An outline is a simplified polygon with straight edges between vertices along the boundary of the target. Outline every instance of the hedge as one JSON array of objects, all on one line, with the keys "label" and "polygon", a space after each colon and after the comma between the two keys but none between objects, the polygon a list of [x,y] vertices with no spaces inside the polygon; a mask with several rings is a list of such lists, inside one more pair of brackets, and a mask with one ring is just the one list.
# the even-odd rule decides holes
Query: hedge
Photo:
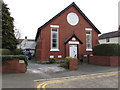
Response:
[{"label": "hedge", "polygon": [[24,60],[26,65],[28,65],[28,57],[25,55],[0,55],[0,58],[2,58],[2,64],[5,64],[7,62],[5,61],[16,59]]},{"label": "hedge", "polygon": [[8,49],[0,49],[0,55],[10,55],[11,53],[12,52]]},{"label": "hedge", "polygon": [[120,44],[100,44],[95,46],[94,45],[93,51],[93,55],[98,56],[120,56]]},{"label": "hedge", "polygon": [[12,51],[11,50],[11,55],[24,55],[21,53],[25,50],[21,49],[16,49]]},{"label": "hedge", "polygon": [[0,55],[22,55],[22,53],[23,49],[16,49],[11,51],[8,49],[0,49]]}]

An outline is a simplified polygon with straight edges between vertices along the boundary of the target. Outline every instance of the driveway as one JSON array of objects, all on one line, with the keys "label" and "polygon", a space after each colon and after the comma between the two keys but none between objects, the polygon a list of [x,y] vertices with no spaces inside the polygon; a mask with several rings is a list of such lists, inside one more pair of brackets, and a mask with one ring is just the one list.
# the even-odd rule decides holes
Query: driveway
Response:
[{"label": "driveway", "polygon": [[35,62],[30,61],[28,67],[28,71],[25,73],[19,74],[11,73],[3,74],[2,77],[2,82],[3,88],[34,88],[34,80],[44,79],[57,78],[63,77],[76,76],[91,74],[102,73],[111,72],[118,71],[118,67],[101,66],[94,65],[84,64],[79,65],[79,69],[77,70],[67,70],[63,68],[59,67],[58,68],[59,64],[38,64]]}]

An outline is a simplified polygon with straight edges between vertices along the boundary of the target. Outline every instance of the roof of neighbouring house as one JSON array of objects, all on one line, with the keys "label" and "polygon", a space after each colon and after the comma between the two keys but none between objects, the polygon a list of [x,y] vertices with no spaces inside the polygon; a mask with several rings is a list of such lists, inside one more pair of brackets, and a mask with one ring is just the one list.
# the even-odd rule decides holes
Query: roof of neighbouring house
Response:
[{"label": "roof of neighbouring house", "polygon": [[[19,44],[24,40],[26,39],[18,39],[18,44]],[[36,41],[33,39],[27,39],[27,41]]]},{"label": "roof of neighbouring house", "polygon": [[17,42],[18,40],[18,44],[19,44],[25,39],[18,39]]},{"label": "roof of neighbouring house", "polygon": [[[35,49],[36,43],[34,39],[19,39],[18,41],[18,45],[22,45],[24,45],[25,43],[24,49],[29,49],[27,48],[31,49]],[[22,50],[24,48],[21,46]]]},{"label": "roof of neighbouring house", "polygon": [[102,34],[101,33],[94,25],[87,17],[80,9],[74,2],[71,4],[59,13],[47,22],[45,24],[38,28],[37,34],[35,38],[35,42],[36,41],[39,35],[39,33],[42,29],[43,28],[49,24],[51,22],[58,17],[72,6],[74,6],[78,11],[88,22],[96,31],[98,34]]},{"label": "roof of neighbouring house", "polygon": [[120,30],[116,31],[115,31],[103,34],[99,36],[99,39],[102,39],[115,37],[120,37]]}]

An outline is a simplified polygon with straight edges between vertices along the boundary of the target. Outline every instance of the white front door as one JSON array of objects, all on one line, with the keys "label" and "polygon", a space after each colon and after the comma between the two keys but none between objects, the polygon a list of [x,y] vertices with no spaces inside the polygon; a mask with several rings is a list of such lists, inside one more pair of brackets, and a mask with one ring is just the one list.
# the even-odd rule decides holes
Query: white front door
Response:
[{"label": "white front door", "polygon": [[75,55],[77,58],[77,45],[70,45],[70,49],[69,47],[70,52],[68,53],[70,53],[70,57],[74,58]]}]

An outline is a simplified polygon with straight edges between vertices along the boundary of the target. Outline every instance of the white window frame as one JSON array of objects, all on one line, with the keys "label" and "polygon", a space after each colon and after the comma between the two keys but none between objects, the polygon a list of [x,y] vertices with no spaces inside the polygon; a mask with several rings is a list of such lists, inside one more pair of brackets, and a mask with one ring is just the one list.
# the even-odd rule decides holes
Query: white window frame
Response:
[{"label": "white window frame", "polygon": [[[59,51],[59,26],[57,25],[50,25],[51,31],[51,47],[50,51]],[[53,48],[52,44],[53,36],[52,38],[53,34],[52,30],[53,28],[57,29],[57,47],[55,48]]]},{"label": "white window frame", "polygon": [[85,30],[90,32],[89,36],[90,34],[90,48],[91,46],[90,50],[87,46],[87,36],[88,34],[86,32],[86,51],[92,51],[92,28],[85,28]]}]

